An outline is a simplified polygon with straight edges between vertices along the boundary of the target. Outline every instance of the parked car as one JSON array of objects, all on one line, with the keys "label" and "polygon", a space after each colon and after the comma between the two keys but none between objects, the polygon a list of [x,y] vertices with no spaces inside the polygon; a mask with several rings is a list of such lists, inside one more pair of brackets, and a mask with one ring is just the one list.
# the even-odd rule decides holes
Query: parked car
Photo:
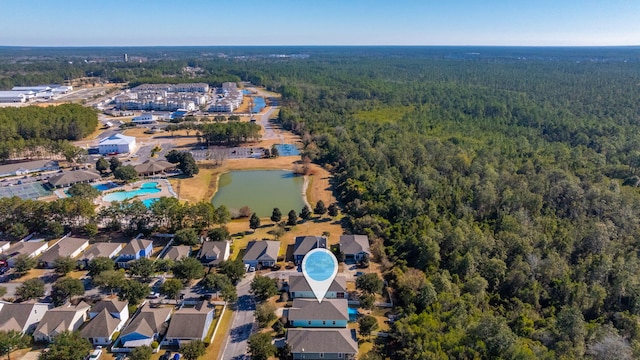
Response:
[{"label": "parked car", "polygon": [[93,351],[87,359],[90,360],[95,360],[99,359],[102,355],[102,349],[100,346]]},{"label": "parked car", "polygon": [[275,264],[272,268],[272,270],[276,271],[281,269],[281,265],[277,264]]},{"label": "parked car", "polygon": [[295,265],[291,262],[290,262],[284,267],[288,270],[296,268],[295,267]]},{"label": "parked car", "polygon": [[364,274],[364,273],[359,271],[355,273],[356,278],[357,277],[360,276]]}]

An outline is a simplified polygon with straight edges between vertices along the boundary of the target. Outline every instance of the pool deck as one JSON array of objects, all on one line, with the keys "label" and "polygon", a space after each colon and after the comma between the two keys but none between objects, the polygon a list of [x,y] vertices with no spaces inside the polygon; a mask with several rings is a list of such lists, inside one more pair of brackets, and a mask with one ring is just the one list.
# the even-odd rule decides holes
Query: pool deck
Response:
[{"label": "pool deck", "polygon": [[159,187],[161,191],[156,193],[137,196],[134,198],[126,201],[131,201],[135,199],[144,200],[152,198],[169,197],[177,197],[170,184],[168,180],[164,179],[146,179],[122,186],[112,190],[104,191],[97,201],[98,207],[107,207],[112,203],[109,201],[104,201],[103,197],[108,194],[121,191],[130,191],[138,189],[145,183],[153,182],[157,182]]}]

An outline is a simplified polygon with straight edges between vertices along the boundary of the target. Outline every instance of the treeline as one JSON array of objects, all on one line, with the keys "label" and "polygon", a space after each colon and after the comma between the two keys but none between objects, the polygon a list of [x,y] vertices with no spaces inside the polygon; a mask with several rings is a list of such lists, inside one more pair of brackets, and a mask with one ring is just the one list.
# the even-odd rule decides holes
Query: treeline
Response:
[{"label": "treeline", "polygon": [[239,76],[228,74],[222,74],[217,76],[197,77],[179,77],[177,78],[173,77],[169,78],[165,77],[147,77],[135,78],[137,79],[128,83],[131,88],[142,84],[168,84],[191,83],[206,83],[213,87],[220,87],[225,82],[239,82],[240,80]]},{"label": "treeline", "polygon": [[75,146],[67,140],[52,140],[40,138],[25,140],[20,138],[16,139],[5,140],[0,146],[0,162],[12,159],[46,160],[65,160],[71,162],[78,162],[87,154],[86,150]]},{"label": "treeline", "polygon": [[0,141],[15,139],[36,139],[40,138],[54,140],[79,140],[95,131],[98,121],[96,112],[89,108],[75,104],[63,104],[65,105],[43,107],[31,106],[15,108],[11,107],[0,108]]},{"label": "treeline", "polygon": [[17,197],[7,198],[0,198],[0,232],[3,238],[10,240],[17,240],[33,232],[45,237],[56,238],[70,231],[91,236],[98,234],[98,227],[105,227],[111,231],[123,231],[129,234],[143,233],[148,234],[158,230],[172,232],[187,228],[191,228],[204,235],[210,232],[224,241],[229,234],[224,230],[220,232],[221,227],[229,221],[231,216],[228,210],[223,206],[216,208],[209,202],[200,202],[195,204],[181,203],[175,198],[161,197],[148,208],[139,200],[115,202],[97,212],[91,197],[75,196],[47,202],[34,200],[24,200]]},{"label": "treeline", "polygon": [[259,140],[261,137],[260,131],[261,127],[255,123],[249,122],[208,123],[183,122],[181,123],[168,125],[164,131],[173,132],[181,130],[191,131],[195,131],[197,135],[207,146],[212,145],[216,145],[235,146],[247,142]]},{"label": "treeline", "polygon": [[98,122],[97,115],[92,109],[74,104],[64,104],[66,105],[43,107],[32,106],[15,108],[11,107],[0,108],[0,157],[0,161],[25,158],[34,159],[57,159],[62,157],[70,161],[76,161],[84,152],[67,141],[79,140],[90,134],[96,129]]}]

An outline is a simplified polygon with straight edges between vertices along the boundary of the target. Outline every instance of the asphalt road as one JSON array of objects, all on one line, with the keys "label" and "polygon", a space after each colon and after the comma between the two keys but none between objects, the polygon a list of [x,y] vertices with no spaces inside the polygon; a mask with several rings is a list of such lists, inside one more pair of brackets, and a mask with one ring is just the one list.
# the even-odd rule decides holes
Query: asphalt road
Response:
[{"label": "asphalt road", "polygon": [[[0,285],[7,289],[6,297],[15,297],[15,294],[18,287],[22,285],[22,282],[8,282],[10,277],[12,276],[13,270],[9,270],[8,272],[0,276]],[[53,269],[47,269],[39,278],[45,282],[45,296],[50,296],[53,284],[59,277]],[[87,275],[81,279],[85,287],[85,293],[82,295],[86,297],[96,296],[102,294],[99,288],[92,286],[91,280]],[[46,302],[48,299],[44,298]]]},{"label": "asphalt road", "polygon": [[270,117],[277,107],[270,107],[269,110],[264,113],[260,118],[260,123],[262,127],[263,127],[265,131],[262,140],[266,140],[278,138],[282,139],[274,130],[270,121]]},{"label": "asphalt road", "polygon": [[247,354],[248,349],[248,339],[253,332],[258,328],[254,318],[255,304],[253,297],[249,292],[250,284],[256,273],[248,273],[245,277],[237,286],[238,299],[232,321],[230,330],[225,343],[222,358],[224,360],[232,360],[251,359]]}]

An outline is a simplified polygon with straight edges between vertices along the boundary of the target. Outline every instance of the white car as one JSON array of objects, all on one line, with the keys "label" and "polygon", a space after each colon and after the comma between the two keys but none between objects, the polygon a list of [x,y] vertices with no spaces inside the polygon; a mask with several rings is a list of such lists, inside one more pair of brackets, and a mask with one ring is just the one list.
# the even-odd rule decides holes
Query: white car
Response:
[{"label": "white car", "polygon": [[102,354],[102,349],[100,346],[93,351],[87,359],[90,360],[96,360],[100,358]]}]

